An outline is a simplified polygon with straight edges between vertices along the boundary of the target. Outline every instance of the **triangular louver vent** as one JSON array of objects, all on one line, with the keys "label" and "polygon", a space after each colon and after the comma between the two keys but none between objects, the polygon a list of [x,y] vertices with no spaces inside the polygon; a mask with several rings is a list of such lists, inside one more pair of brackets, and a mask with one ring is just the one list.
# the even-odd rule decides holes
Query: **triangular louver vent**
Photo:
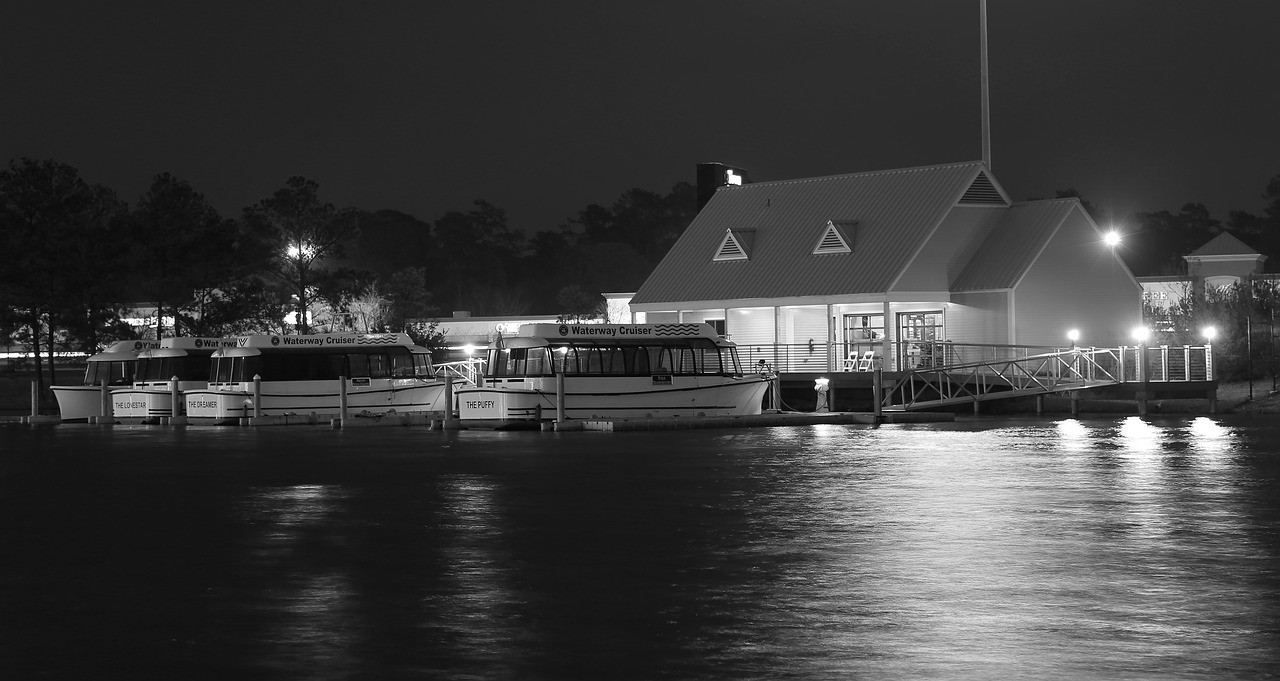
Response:
[{"label": "triangular louver vent", "polygon": [[747,260],[748,256],[742,245],[731,230],[726,230],[725,236],[720,245],[712,261],[722,261]]},{"label": "triangular louver vent", "polygon": [[963,204],[1002,205],[1007,205],[1007,202],[984,172],[980,172],[961,198],[959,203]]},{"label": "triangular louver vent", "polygon": [[846,222],[828,221],[825,229],[818,243],[813,251],[814,255],[851,253],[850,241],[846,238],[845,233],[852,235],[855,222]]}]

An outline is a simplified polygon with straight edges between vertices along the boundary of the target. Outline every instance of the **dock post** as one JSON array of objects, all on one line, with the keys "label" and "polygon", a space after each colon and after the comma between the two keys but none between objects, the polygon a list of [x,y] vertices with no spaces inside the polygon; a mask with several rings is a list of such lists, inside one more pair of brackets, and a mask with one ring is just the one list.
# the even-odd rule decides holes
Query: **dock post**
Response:
[{"label": "dock post", "polygon": [[1044,395],[1036,395],[1036,416],[1042,416],[1044,411]]},{"label": "dock post", "polygon": [[[37,381],[33,380],[31,383],[31,390],[30,394],[31,398],[31,413],[30,415],[34,417],[39,415],[39,393]],[[105,380],[103,383],[103,388],[105,391]]]},{"label": "dock post", "polygon": [[1078,417],[1079,413],[1079,391],[1070,391],[1070,401],[1071,417]]},{"label": "dock post", "polygon": [[556,420],[557,423],[564,423],[566,420],[564,376],[563,372],[556,372],[556,397],[557,395]]},{"label": "dock post", "polygon": [[348,405],[347,380],[345,376],[339,376],[340,386],[339,399],[340,397],[339,407],[340,411],[339,418],[345,421],[348,417]]},{"label": "dock post", "polygon": [[452,377],[445,373],[444,378],[444,388],[443,399],[445,416],[446,420],[453,418],[453,385]]},{"label": "dock post", "polygon": [[171,396],[171,419],[180,416],[179,386],[178,388],[179,378],[176,374],[171,379],[170,398]]},{"label": "dock post", "polygon": [[880,422],[882,418],[883,386],[883,378],[882,373],[883,371],[880,367],[873,370],[873,411],[876,423]]},{"label": "dock post", "polygon": [[255,374],[253,378],[253,417],[257,418],[262,415],[261,400],[261,375]]},{"label": "dock post", "polygon": [[105,419],[112,419],[114,416],[114,411],[111,399],[111,394],[106,380],[101,380],[101,416]]}]

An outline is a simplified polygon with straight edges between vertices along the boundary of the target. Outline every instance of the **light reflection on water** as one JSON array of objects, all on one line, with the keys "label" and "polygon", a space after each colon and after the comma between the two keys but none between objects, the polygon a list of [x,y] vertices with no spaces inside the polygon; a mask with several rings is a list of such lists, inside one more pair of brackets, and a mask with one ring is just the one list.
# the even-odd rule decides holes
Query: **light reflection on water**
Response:
[{"label": "light reflection on water", "polygon": [[[1266,421],[1132,418],[975,421],[928,425],[845,426],[640,433],[435,433],[412,429],[322,430],[79,429],[5,430],[0,468],[0,530],[16,538],[0,550],[9,571],[0,581],[0,623],[20,634],[5,645],[35,671],[50,674],[92,670],[122,651],[149,650],[155,665],[203,663],[215,678],[266,673],[314,678],[722,678],[1115,677],[1188,678],[1255,677],[1278,672],[1280,583],[1276,576],[1280,428]],[[74,660],[54,655],[69,629],[92,643]],[[115,612],[113,619],[52,617],[51,612]]]}]

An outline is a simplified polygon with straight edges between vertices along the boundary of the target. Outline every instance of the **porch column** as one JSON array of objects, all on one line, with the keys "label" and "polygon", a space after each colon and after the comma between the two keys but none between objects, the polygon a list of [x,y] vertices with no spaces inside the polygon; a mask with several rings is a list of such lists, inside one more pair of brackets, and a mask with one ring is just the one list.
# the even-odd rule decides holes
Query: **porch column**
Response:
[{"label": "porch column", "polygon": [[836,353],[836,329],[833,305],[827,303],[826,311],[828,331],[827,352],[827,372],[839,371],[839,359]]},{"label": "porch column", "polygon": [[891,305],[886,296],[883,306],[884,329],[882,347],[882,365],[884,369],[889,371],[896,370],[896,357],[893,355],[891,338],[896,338],[897,329],[895,321],[891,317]]}]

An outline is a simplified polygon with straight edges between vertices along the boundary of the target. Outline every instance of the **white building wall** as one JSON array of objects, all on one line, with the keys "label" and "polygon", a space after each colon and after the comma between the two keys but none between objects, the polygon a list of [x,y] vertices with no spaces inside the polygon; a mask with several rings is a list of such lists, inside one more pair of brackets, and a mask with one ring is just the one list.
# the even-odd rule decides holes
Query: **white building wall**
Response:
[{"label": "white building wall", "polygon": [[1142,323],[1141,286],[1131,275],[1112,249],[1103,243],[1098,232],[1078,208],[1072,212],[1014,290],[1013,309],[1014,344],[1027,345],[1063,346],[1068,344],[1067,331],[1078,328],[1082,345],[1097,346],[1131,343],[1131,330]]},{"label": "white building wall", "polygon": [[733,342],[739,345],[763,344],[772,345],[775,341],[774,308],[733,308],[728,310],[726,325],[726,330]]},{"label": "white building wall", "polygon": [[931,291],[948,290],[998,221],[1001,214],[1005,209],[1001,207],[955,207],[946,217],[894,287],[893,291]]},{"label": "white building wall", "polygon": [[958,343],[1009,344],[1008,293],[1002,292],[979,292],[977,293],[957,293],[952,295],[952,303],[947,310],[947,334],[949,340]]}]

